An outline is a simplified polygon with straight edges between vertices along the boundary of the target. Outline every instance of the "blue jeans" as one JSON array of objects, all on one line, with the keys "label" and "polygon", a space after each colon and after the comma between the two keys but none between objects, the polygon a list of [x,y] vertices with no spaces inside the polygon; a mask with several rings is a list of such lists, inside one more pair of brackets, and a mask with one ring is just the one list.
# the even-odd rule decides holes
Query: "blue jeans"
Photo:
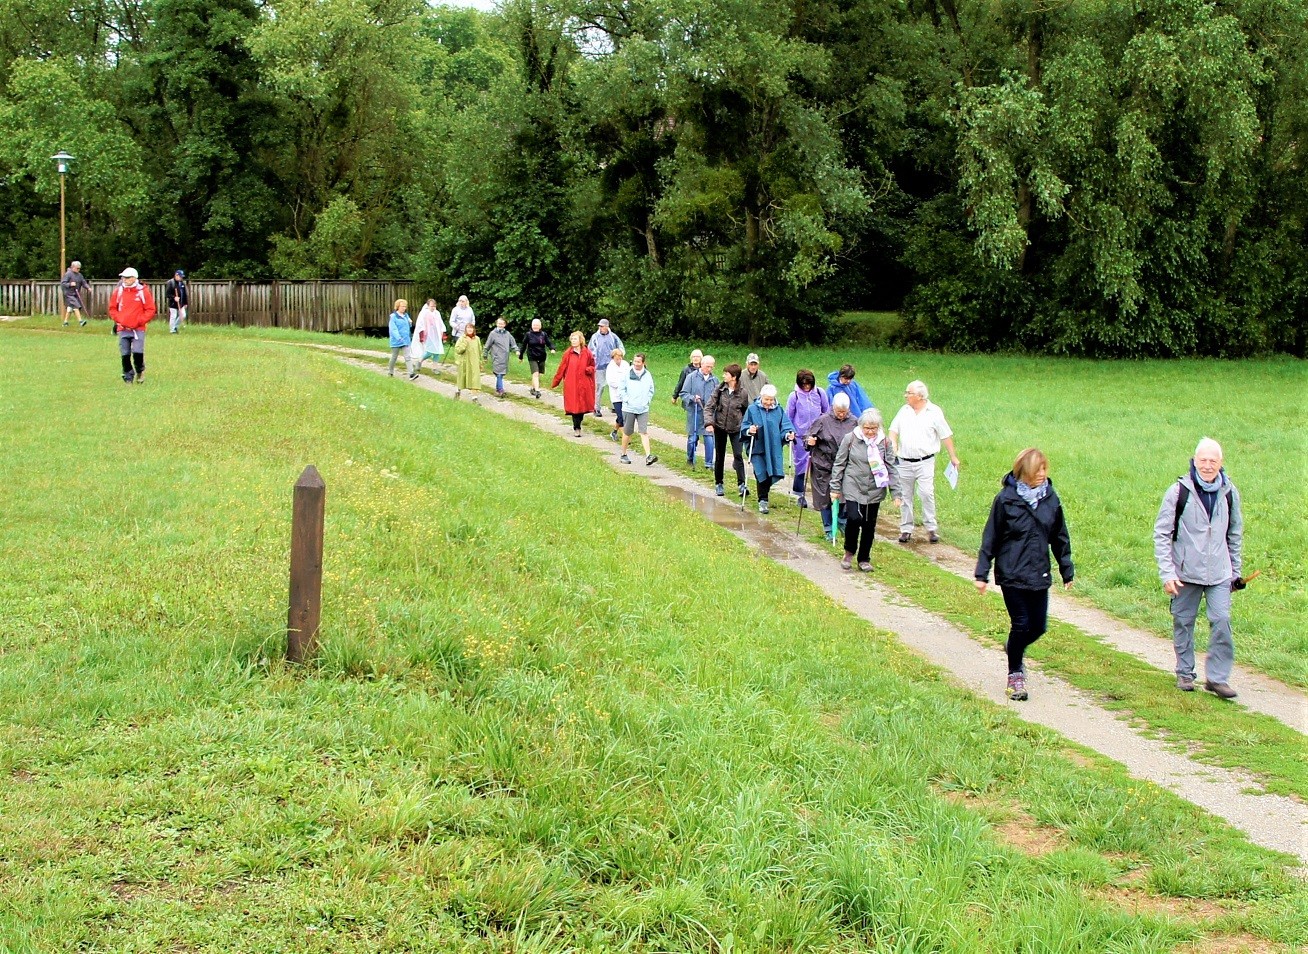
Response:
[{"label": "blue jeans", "polygon": [[503,391],[504,381],[505,374],[501,373],[496,373],[496,391]]},{"label": "blue jeans", "polygon": [[[695,432],[687,435],[687,457],[690,464],[694,467],[697,448],[700,435]],[[715,441],[713,434],[703,434],[705,464],[711,464],[714,459]]]}]

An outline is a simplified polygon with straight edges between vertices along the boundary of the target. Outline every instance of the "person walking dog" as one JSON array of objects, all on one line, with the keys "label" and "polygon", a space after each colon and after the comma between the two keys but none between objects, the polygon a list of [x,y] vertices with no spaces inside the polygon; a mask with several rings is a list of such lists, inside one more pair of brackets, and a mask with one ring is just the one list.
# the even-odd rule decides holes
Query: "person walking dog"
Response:
[{"label": "person walking dog", "polygon": [[1223,699],[1234,699],[1238,694],[1228,685],[1234,662],[1231,616],[1232,592],[1241,588],[1243,521],[1240,494],[1223,469],[1223,450],[1217,441],[1205,437],[1197,445],[1187,474],[1179,478],[1164,494],[1153,534],[1156,561],[1164,592],[1170,597],[1178,690],[1190,692],[1196,687],[1194,631],[1201,600],[1205,603],[1210,629],[1204,688]]},{"label": "person walking dog", "polygon": [[125,383],[143,383],[145,371],[145,337],[147,325],[157,314],[157,308],[150,289],[140,281],[136,268],[128,267],[120,275],[120,282],[109,296],[108,311],[118,338],[123,379]]},{"label": "person walking dog", "polygon": [[[1017,456],[1011,472],[1003,476],[1000,491],[994,499],[984,531],[974,575],[977,591],[984,595],[993,562],[995,582],[1000,586],[1011,625],[1006,647],[1008,662],[1007,697],[1015,702],[1028,699],[1024,653],[1047,629],[1048,593],[1052,584],[1049,555],[1053,551],[1065,589],[1071,589],[1074,575],[1070,537],[1060,499],[1048,478],[1048,459],[1038,448],[1027,448]],[[905,482],[905,492],[912,488]]]}]

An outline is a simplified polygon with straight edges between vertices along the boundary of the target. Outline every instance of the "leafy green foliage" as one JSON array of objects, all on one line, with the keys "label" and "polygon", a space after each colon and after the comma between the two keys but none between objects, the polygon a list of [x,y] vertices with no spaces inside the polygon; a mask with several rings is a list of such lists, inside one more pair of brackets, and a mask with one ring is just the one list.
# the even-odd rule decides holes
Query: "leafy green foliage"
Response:
[{"label": "leafy green foliage", "polygon": [[657,335],[768,341],[819,340],[842,308],[905,309],[910,340],[929,347],[1112,356],[1237,355],[1308,348],[1308,171],[1308,11],[1300,0],[1146,0],[1133,4],[966,0],[861,5],[834,0],[510,0],[490,14],[405,0],[133,0],[70,16],[49,0],[0,0],[0,181],[3,271],[49,274],[54,216],[48,155],[62,147],[76,153],[71,241],[93,274],[114,273],[125,257],[160,273],[184,263],[200,276],[413,277],[443,297],[469,292],[485,312],[588,324],[601,314]]}]

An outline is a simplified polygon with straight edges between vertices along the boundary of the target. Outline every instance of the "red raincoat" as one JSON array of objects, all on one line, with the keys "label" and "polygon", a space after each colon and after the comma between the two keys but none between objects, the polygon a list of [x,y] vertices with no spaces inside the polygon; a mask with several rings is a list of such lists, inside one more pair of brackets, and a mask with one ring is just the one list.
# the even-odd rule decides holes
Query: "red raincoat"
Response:
[{"label": "red raincoat", "polygon": [[120,285],[109,294],[108,315],[115,323],[116,327],[129,330],[144,330],[148,323],[158,313],[150,288],[138,281],[137,285],[130,288]]},{"label": "red raincoat", "polygon": [[586,347],[580,348],[580,353],[572,346],[564,354],[553,380],[552,387],[557,387],[562,379],[564,383],[563,395],[565,412],[572,414],[593,412],[595,408],[595,383],[596,367],[593,354]]}]

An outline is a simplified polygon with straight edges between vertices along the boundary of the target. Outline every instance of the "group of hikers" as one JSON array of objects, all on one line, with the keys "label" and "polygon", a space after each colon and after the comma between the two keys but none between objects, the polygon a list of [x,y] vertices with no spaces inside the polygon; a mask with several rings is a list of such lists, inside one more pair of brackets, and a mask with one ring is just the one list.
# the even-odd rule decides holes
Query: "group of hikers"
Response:
[{"label": "group of hikers", "polygon": [[[703,466],[713,472],[716,496],[725,496],[726,451],[730,448],[738,498],[749,496],[746,462],[754,473],[759,512],[768,514],[771,490],[786,477],[785,450],[789,447],[794,465],[791,489],[799,506],[818,510],[827,536],[844,535],[843,569],[868,572],[879,509],[888,496],[900,510],[899,543],[909,543],[915,528],[914,498],[921,501],[924,530],[930,543],[939,542],[934,491],[936,458],[943,448],[949,455],[947,474],[956,481],[960,465],[950,427],[921,379],[907,384],[903,404],[888,426],[848,363],[828,374],[823,389],[812,371],[802,368],[784,405],[755,352],[717,372],[717,360],[696,348],[680,372],[670,400],[685,410],[686,462],[694,469],[703,444]],[[1223,470],[1221,446],[1206,437],[1197,447],[1189,469],[1165,494],[1154,531],[1155,554],[1164,590],[1171,599],[1177,688],[1188,693],[1196,688],[1194,629],[1201,601],[1206,605],[1211,631],[1204,688],[1224,699],[1236,697],[1229,683],[1234,657],[1230,625],[1231,592],[1241,589],[1242,516],[1237,492]],[[986,593],[992,571],[1009,615],[1006,695],[1017,702],[1029,698],[1024,653],[1047,629],[1052,554],[1065,589],[1074,579],[1070,534],[1061,501],[1048,477],[1049,459],[1036,447],[1020,452],[991,504],[974,573],[977,591]],[[563,404],[578,438],[587,413],[603,418],[602,394],[607,386],[615,425],[609,437],[621,443],[621,462],[632,463],[628,451],[633,434],[641,436],[647,466],[659,460],[650,450],[648,425],[656,384],[642,352],[627,361],[625,345],[603,318],[587,343],[581,331],[573,331],[550,386],[563,385]],[[457,374],[456,391],[479,391],[482,353],[490,357],[499,397],[512,353],[531,360],[531,395],[540,398],[540,377],[555,346],[538,319],[520,344],[499,318],[483,349],[465,296],[451,315]],[[427,302],[409,339],[401,301],[392,317],[392,367],[403,349],[440,360],[444,330],[433,300]]]},{"label": "group of hikers", "polygon": [[[956,481],[960,463],[949,424],[920,379],[906,385],[903,404],[888,427],[848,363],[828,374],[821,389],[813,372],[802,368],[784,405],[755,353],[716,372],[716,359],[695,349],[680,372],[670,400],[686,412],[686,463],[695,469],[701,441],[704,467],[713,471],[716,495],[723,497],[726,453],[730,447],[738,498],[749,496],[746,462],[754,473],[759,513],[768,514],[771,490],[786,476],[785,451],[789,447],[794,466],[791,490],[799,506],[819,511],[825,535],[845,538],[841,568],[871,572],[871,551],[880,505],[889,497],[899,509],[899,543],[910,542],[915,526],[914,498],[919,498],[928,541],[939,542],[934,491],[936,459],[943,446],[950,458],[946,474]],[[1234,661],[1230,595],[1247,584],[1241,575],[1243,526],[1240,497],[1223,468],[1223,451],[1217,442],[1205,437],[1197,446],[1188,470],[1165,493],[1152,536],[1161,583],[1171,602],[1177,689],[1189,692],[1197,687],[1193,631],[1202,601],[1211,627],[1204,688],[1225,700],[1237,696],[1229,683]],[[1074,577],[1070,535],[1062,503],[1048,476],[1050,462],[1038,448],[1023,449],[990,507],[974,574],[977,591],[985,593],[992,570],[1009,615],[1007,696],[1027,700],[1025,651],[1046,631],[1052,554],[1064,587],[1071,588]],[[406,300],[397,300],[389,319],[390,375],[402,355],[410,379],[416,379],[426,359],[440,369],[451,341],[457,399],[466,390],[478,401],[483,358],[489,358],[500,398],[512,354],[530,361],[531,395],[541,399],[541,377],[556,346],[537,318],[519,343],[499,317],[484,344],[477,333],[476,317],[465,294],[451,311],[448,328],[431,298],[411,321]],[[607,386],[615,425],[609,437],[621,443],[620,461],[630,464],[629,441],[639,433],[647,465],[655,464],[648,431],[656,384],[642,352],[627,361],[625,345],[603,318],[588,341],[580,331],[572,332],[549,387],[562,387],[563,404],[578,438],[587,413],[603,418],[602,393]],[[124,382],[144,382],[144,329],[157,313],[152,293],[128,267],[109,296],[108,313],[119,341]],[[66,326],[71,312],[84,325],[85,285],[76,264],[65,277]],[[168,287],[172,332],[185,320],[185,275],[179,270]]]}]

